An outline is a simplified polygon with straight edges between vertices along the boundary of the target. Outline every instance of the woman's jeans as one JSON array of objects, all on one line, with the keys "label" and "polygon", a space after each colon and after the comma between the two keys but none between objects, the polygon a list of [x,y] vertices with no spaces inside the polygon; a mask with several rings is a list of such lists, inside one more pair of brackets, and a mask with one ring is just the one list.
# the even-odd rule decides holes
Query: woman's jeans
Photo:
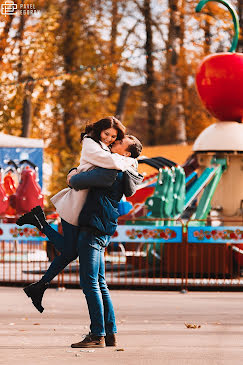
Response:
[{"label": "woman's jeans", "polygon": [[74,260],[79,256],[80,285],[85,295],[88,307],[91,322],[90,329],[91,333],[99,336],[103,336],[107,334],[112,334],[117,332],[115,321],[115,315],[111,299],[105,278],[105,267],[104,254],[105,248],[109,244],[110,236],[97,236],[93,233],[89,231],[80,231],[80,227],[73,226],[62,219],[63,235],[54,230],[50,225],[45,225],[43,232],[49,239],[53,243],[55,247],[61,254],[55,258],[41,280],[45,282],[49,282],[67,266],[70,262]]},{"label": "woman's jeans", "polygon": [[78,257],[77,246],[77,242],[80,228],[72,225],[63,220],[61,220],[63,231],[63,235],[55,230],[49,225],[44,226],[43,232],[54,245],[55,247],[61,254],[60,256],[56,256],[55,258],[44,275],[41,280],[46,283],[49,282],[64,269],[67,265]]}]

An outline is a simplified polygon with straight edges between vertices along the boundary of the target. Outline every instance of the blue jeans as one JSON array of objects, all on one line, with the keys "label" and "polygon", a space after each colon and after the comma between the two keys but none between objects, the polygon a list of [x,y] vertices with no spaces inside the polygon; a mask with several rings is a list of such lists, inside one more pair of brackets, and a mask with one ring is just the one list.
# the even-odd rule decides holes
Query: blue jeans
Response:
[{"label": "blue jeans", "polygon": [[105,278],[105,267],[104,254],[105,248],[109,244],[110,236],[104,236],[98,237],[93,233],[85,231],[80,231],[80,228],[72,225],[62,219],[63,235],[56,231],[49,225],[45,225],[43,232],[50,240],[61,254],[55,258],[42,278],[42,282],[49,282],[57,275],[71,262],[79,256],[80,285],[85,295],[88,307],[91,322],[90,329],[91,333],[101,336],[108,334],[112,334],[117,332],[115,320],[115,316],[113,306]]},{"label": "blue jeans", "polygon": [[79,227],[70,224],[63,220],[61,220],[62,224],[63,231],[63,235],[56,231],[49,225],[44,226],[43,232],[54,245],[55,247],[61,254],[60,256],[56,256],[55,258],[44,275],[41,280],[46,283],[49,282],[64,269],[67,265],[78,257],[77,246],[78,235],[80,230]]},{"label": "blue jeans", "polygon": [[107,334],[112,334],[117,332],[115,320],[115,316],[112,302],[106,282],[105,277],[105,270],[104,251],[109,242],[110,236],[97,236],[91,232],[81,231],[78,238],[77,248],[79,256],[80,268],[80,283],[86,298],[91,322],[90,327],[91,333],[99,336],[103,336]]}]

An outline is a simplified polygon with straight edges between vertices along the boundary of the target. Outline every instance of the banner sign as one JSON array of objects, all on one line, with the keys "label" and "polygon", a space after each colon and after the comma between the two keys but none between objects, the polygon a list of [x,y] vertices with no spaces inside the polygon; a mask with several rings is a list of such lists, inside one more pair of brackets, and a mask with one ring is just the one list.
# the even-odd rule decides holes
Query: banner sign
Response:
[{"label": "banner sign", "polygon": [[[137,225],[139,226],[131,225],[120,225],[114,234],[111,239],[112,242],[145,242],[149,243],[158,242],[182,242],[182,226],[155,226],[143,225],[145,226]],[[39,231],[36,227],[29,225],[24,225],[20,227],[15,224],[0,224],[0,241],[11,241],[15,240],[20,241],[45,241],[47,240],[46,236]],[[51,224],[52,228],[54,228],[57,232],[57,225]]]},{"label": "banner sign", "polygon": [[[145,226],[137,225],[119,225],[115,233],[111,238],[111,242],[139,242],[152,243],[173,242],[178,243],[182,242],[182,226],[159,226],[143,225]],[[225,227],[188,227],[188,243],[195,243],[200,242],[205,243],[243,243],[243,227]],[[35,241],[39,242],[47,240],[46,236],[39,231],[36,227],[29,225],[24,225],[20,227],[15,224],[0,224],[0,241]],[[53,229],[58,230],[57,225],[51,224]]]},{"label": "banner sign", "polygon": [[[35,241],[39,242],[48,240],[46,236],[40,232],[37,228],[31,225],[24,225],[20,227],[15,224],[9,224],[5,223],[7,224],[0,224],[0,241],[11,241],[15,240],[20,241]],[[51,224],[52,229],[53,227],[57,232],[57,225],[53,224]]]},{"label": "banner sign", "polygon": [[111,242],[136,242],[155,243],[170,242],[174,242],[178,243],[182,242],[182,226],[159,226],[143,225],[145,226],[137,225],[119,225],[115,233],[111,238]]},{"label": "banner sign", "polygon": [[243,243],[243,227],[237,226],[232,227],[228,226],[223,226],[219,227],[187,227],[188,233],[188,243],[195,243],[199,242],[206,243]]}]

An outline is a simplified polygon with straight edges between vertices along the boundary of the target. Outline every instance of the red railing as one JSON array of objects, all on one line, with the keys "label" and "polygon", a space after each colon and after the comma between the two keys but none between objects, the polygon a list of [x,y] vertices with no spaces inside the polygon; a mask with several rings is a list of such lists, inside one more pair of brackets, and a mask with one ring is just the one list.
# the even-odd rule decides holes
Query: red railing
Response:
[{"label": "red railing", "polygon": [[[189,235],[190,228],[188,223],[184,225],[180,224],[177,234],[181,228],[182,234],[177,243],[174,231],[174,226],[166,226],[161,225],[145,228],[141,223],[141,219],[137,219],[132,226],[124,226],[121,235],[121,239],[115,237],[108,247],[105,254],[106,268],[106,278],[109,285],[120,287],[159,287],[163,288],[174,287],[181,289],[201,287],[213,287],[217,289],[221,287],[243,287],[243,279],[241,275],[243,252],[240,243],[243,247],[243,239],[238,239],[243,231],[243,221],[226,222],[230,229],[219,227],[212,228],[207,226],[198,228],[201,235],[198,239],[198,231],[194,229],[195,243]],[[39,280],[56,254],[51,244],[44,242],[35,242],[27,241],[23,243],[12,241],[0,241],[0,283],[27,283]],[[53,283],[61,287],[66,285],[79,286],[79,268],[78,259],[69,265],[58,277],[54,279]],[[235,229],[236,236],[228,224],[232,224]],[[134,228],[139,222],[140,230]],[[204,233],[206,242],[202,239]],[[212,239],[215,243],[206,241]],[[212,232],[210,237],[208,229]],[[125,240],[125,232],[128,238]],[[228,234],[230,239],[227,241]]]}]

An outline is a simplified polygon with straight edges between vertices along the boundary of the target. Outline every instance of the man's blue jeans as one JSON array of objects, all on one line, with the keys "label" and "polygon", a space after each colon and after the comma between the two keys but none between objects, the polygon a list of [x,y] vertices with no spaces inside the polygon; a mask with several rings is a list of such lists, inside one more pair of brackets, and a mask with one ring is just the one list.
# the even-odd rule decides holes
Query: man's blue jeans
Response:
[{"label": "man's blue jeans", "polygon": [[99,336],[103,336],[107,334],[112,334],[117,332],[115,317],[113,306],[105,278],[105,267],[104,254],[105,248],[108,244],[111,236],[97,236],[91,232],[81,231],[78,238],[77,248],[79,256],[80,268],[80,283],[86,298],[91,322],[90,329],[91,333]]},{"label": "man's blue jeans", "polygon": [[79,256],[80,269],[80,285],[85,295],[88,307],[91,322],[90,329],[91,333],[101,336],[108,334],[112,334],[117,332],[115,321],[115,315],[111,299],[105,278],[105,272],[104,251],[109,242],[111,236],[104,236],[98,237],[91,232],[84,231],[80,231],[79,227],[73,226],[62,219],[63,235],[56,231],[51,226],[46,225],[44,229],[44,233],[53,243],[55,247],[61,254],[55,258],[41,280],[45,282],[49,282],[57,275],[71,262]]}]

